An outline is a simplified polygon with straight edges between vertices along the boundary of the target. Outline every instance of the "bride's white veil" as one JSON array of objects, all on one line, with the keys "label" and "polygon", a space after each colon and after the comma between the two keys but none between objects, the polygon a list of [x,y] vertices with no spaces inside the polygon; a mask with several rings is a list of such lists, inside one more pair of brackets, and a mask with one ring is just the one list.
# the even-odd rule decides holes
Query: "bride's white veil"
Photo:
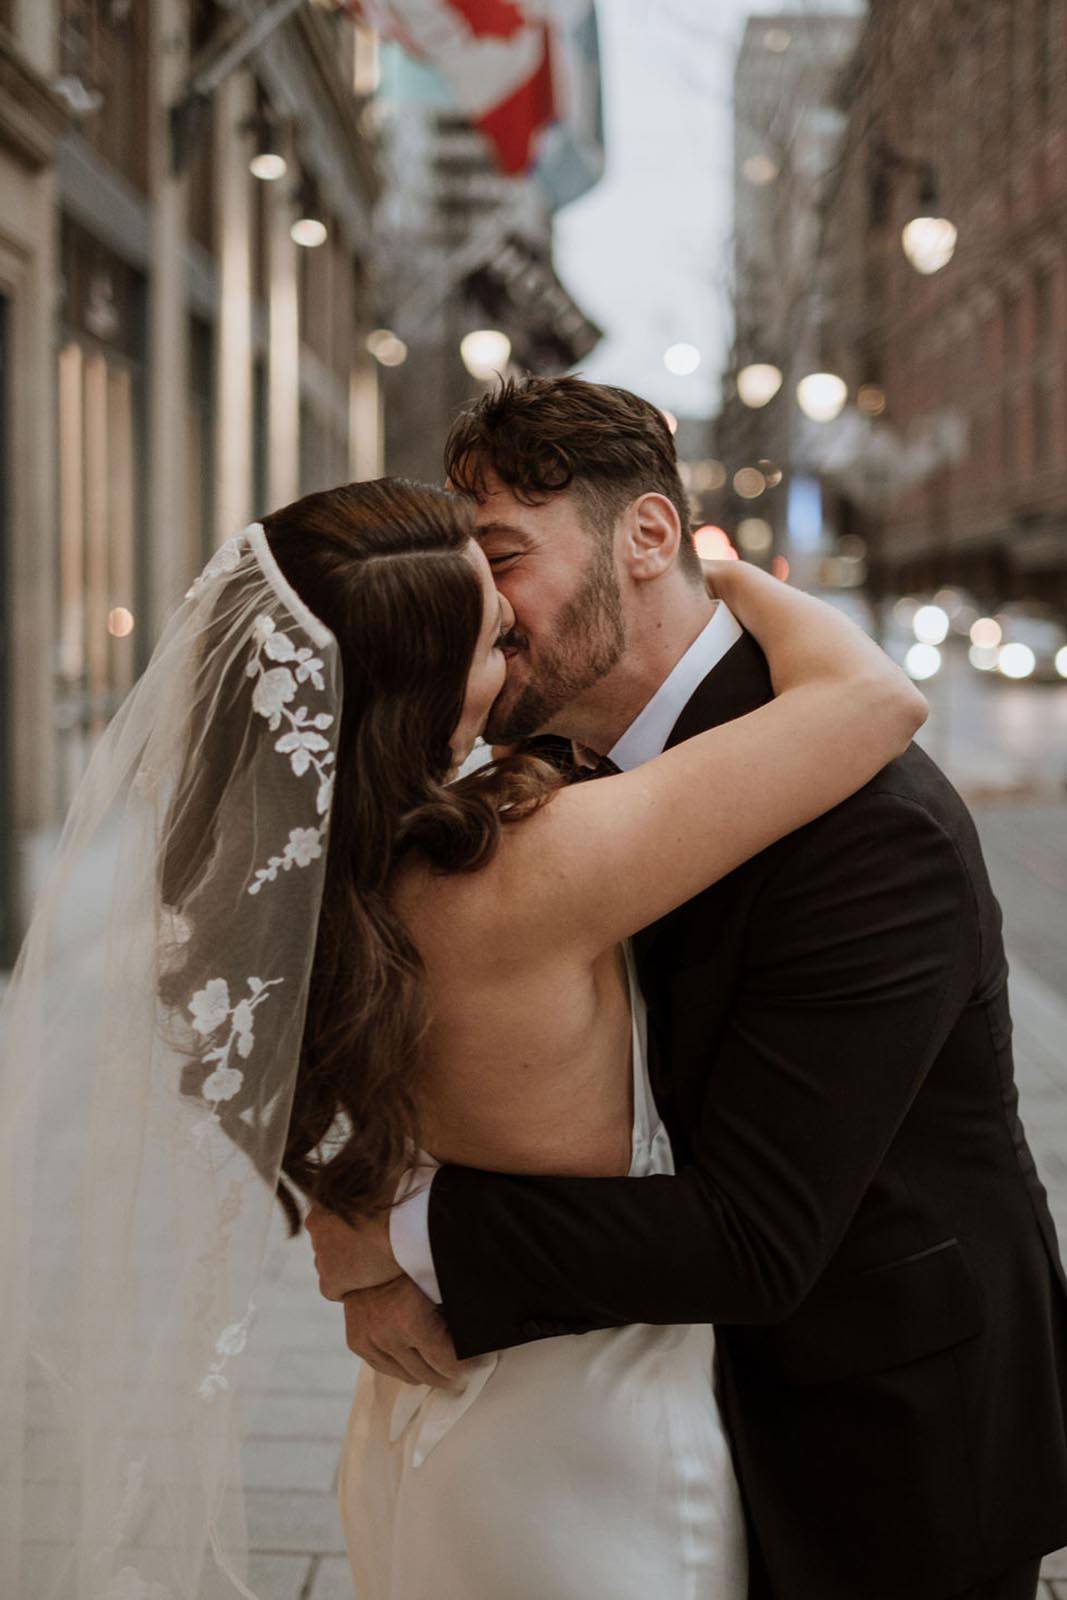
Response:
[{"label": "bride's white veil", "polygon": [[286,583],[257,524],[219,550],[171,619],[147,669],[108,729],[80,786],[0,1012],[0,1591],[6,1600],[230,1600],[249,1596],[240,1465],[242,1352],[253,1333],[258,1288],[295,1085],[322,891],[341,690],[337,643]]}]

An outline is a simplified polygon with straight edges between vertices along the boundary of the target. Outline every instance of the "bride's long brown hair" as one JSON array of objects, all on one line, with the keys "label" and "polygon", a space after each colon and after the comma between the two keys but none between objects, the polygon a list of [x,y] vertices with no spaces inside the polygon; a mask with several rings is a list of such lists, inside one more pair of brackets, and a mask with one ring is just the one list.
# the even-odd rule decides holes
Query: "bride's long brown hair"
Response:
[{"label": "bride's long brown hair", "polygon": [[[460,719],[468,675],[484,617],[481,586],[465,551],[474,530],[469,502],[442,490],[386,479],[312,494],[262,520],[270,548],[290,585],[337,639],[342,668],[343,703],[323,896],[298,1078],[282,1169],[293,1184],[331,1211],[353,1218],[391,1199],[391,1186],[406,1161],[407,1141],[419,1143],[415,1083],[428,1014],[420,958],[391,901],[390,887],[399,862],[416,850],[443,872],[473,871],[491,859],[504,824],[519,820],[546,799],[559,780],[550,768],[532,758],[515,758],[458,784],[446,783],[452,762],[450,738]],[[296,1207],[282,1193],[292,1223]]]}]

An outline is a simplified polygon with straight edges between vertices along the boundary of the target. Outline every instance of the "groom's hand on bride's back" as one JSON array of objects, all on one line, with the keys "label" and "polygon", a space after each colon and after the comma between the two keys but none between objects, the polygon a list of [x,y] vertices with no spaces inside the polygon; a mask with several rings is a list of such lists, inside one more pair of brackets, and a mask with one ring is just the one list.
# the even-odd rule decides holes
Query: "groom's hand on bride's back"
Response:
[{"label": "groom's hand on bride's back", "polygon": [[368,1290],[350,1292],[344,1298],[346,1341],[351,1351],[380,1373],[407,1382],[445,1388],[455,1383],[461,1371],[451,1336],[441,1312],[403,1272],[391,1281]]}]

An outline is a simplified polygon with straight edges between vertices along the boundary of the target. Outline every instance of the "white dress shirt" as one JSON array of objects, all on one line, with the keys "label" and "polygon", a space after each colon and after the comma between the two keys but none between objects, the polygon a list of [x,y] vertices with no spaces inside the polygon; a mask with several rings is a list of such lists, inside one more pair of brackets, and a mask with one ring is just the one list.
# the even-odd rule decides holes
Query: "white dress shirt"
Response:
[{"label": "white dress shirt", "polygon": [[[621,771],[629,771],[663,753],[668,738],[683,709],[699,685],[742,635],[742,628],[720,600],[710,620],[649,701],[607,755]],[[421,1151],[417,1168],[403,1176],[389,1222],[391,1248],[398,1264],[430,1299],[440,1304],[441,1296],[430,1245],[428,1218],[430,1191],[437,1164]]]}]

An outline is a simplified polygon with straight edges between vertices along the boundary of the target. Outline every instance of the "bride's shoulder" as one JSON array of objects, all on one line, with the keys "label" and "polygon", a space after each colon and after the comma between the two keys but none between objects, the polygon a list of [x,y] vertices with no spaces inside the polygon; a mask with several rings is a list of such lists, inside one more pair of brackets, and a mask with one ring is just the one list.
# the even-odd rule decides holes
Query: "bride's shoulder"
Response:
[{"label": "bride's shoulder", "polygon": [[493,875],[485,868],[470,872],[445,872],[430,862],[425,855],[412,853],[396,871],[390,887],[390,899],[417,944],[422,948],[429,944],[457,948],[485,936],[487,918],[492,914],[495,898],[490,880]]},{"label": "bride's shoulder", "polygon": [[524,942],[524,907],[529,901],[528,885],[524,890],[523,855],[518,840],[537,820],[535,816],[504,828],[488,863],[472,871],[442,871],[421,854],[413,854],[397,869],[390,887],[391,901],[425,960],[456,966],[494,966],[501,957],[511,960]]}]

